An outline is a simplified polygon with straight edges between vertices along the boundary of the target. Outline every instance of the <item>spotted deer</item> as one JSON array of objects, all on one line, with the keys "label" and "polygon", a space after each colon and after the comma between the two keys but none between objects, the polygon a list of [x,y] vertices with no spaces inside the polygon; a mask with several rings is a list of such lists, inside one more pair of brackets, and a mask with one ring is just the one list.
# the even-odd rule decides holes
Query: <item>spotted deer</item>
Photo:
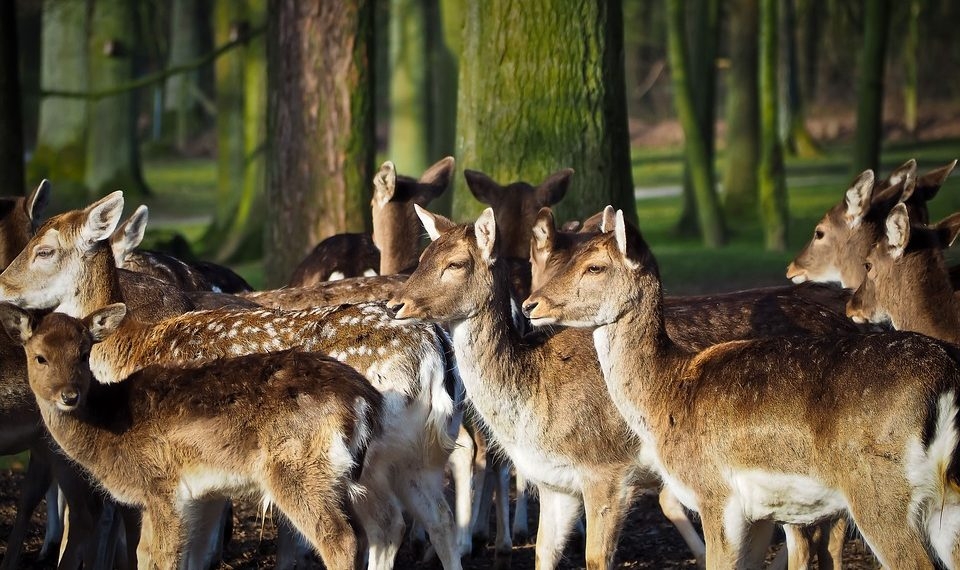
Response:
[{"label": "spotted deer", "polygon": [[[541,339],[521,339],[514,326],[510,308],[509,270],[501,260],[494,211],[488,208],[474,225],[459,225],[418,207],[417,211],[432,242],[424,252],[419,266],[387,306],[398,318],[450,323],[459,368],[469,399],[493,435],[496,444],[511,460],[518,471],[537,487],[540,498],[540,515],[536,546],[537,568],[546,569],[556,567],[566,539],[584,504],[587,518],[587,569],[611,568],[619,532],[636,488],[658,486],[642,460],[642,451],[604,392],[599,364],[583,331],[566,330]],[[665,494],[660,500],[696,554],[703,546],[680,508]]]},{"label": "spotted deer", "polygon": [[956,213],[931,226],[913,225],[907,208],[900,203],[890,213],[884,223],[884,235],[871,249],[865,260],[866,277],[849,302],[846,313],[854,320],[860,322],[889,322],[897,330],[914,331],[955,344],[960,344],[960,303],[953,289],[943,251],[953,243],[960,232],[960,213]]},{"label": "spotted deer", "polygon": [[956,446],[960,437],[960,353],[953,346],[913,333],[781,337],[721,343],[696,353],[677,346],[666,334],[662,291],[656,259],[638,231],[626,225],[619,211],[613,227],[579,245],[568,263],[524,303],[524,310],[536,325],[591,326],[608,391],[632,430],[646,445],[658,473],[683,504],[700,513],[707,547],[707,568],[736,568],[755,525],[771,521],[803,525],[843,514],[849,515],[880,562],[889,568],[934,568],[926,545],[948,567],[960,565],[960,457]]},{"label": "spotted deer", "polygon": [[322,282],[360,276],[389,275],[409,271],[416,266],[420,251],[420,237],[413,204],[425,206],[446,191],[453,177],[455,160],[448,156],[429,167],[418,179],[397,174],[394,164],[388,161],[383,164],[374,178],[374,188],[371,203],[373,232],[372,237],[365,234],[341,234],[323,241],[296,267],[289,283],[291,287],[308,286]]},{"label": "spotted deer", "polygon": [[[182,365],[226,357],[296,348],[331,355],[362,372],[386,398],[385,435],[368,448],[361,484],[368,490],[355,506],[371,546],[370,561],[372,569],[392,566],[402,528],[401,509],[408,511],[427,528],[445,568],[460,568],[460,554],[450,511],[443,495],[443,469],[459,424],[454,376],[447,374],[443,334],[436,326],[399,324],[393,321],[381,305],[366,304],[288,312],[273,310],[247,311],[222,310],[187,313],[149,325],[129,316],[119,326],[117,332],[92,348],[90,366],[100,382],[116,382],[149,365]],[[126,300],[117,283],[118,272],[107,240],[118,222],[123,204],[123,195],[117,191],[85,209],[52,217],[0,277],[0,297],[25,308],[53,309],[78,318],[104,306]]]},{"label": "spotted deer", "polygon": [[[934,197],[956,165],[956,161],[917,177],[915,161],[911,160],[899,168],[884,182],[877,182],[873,171],[868,170],[859,175],[845,193],[844,199],[829,210],[815,227],[813,237],[788,266],[786,274],[794,283],[811,282],[837,282],[847,289],[856,289],[864,279],[863,260],[881,236],[883,223],[890,210],[899,202],[905,203],[914,219],[923,224],[928,218],[927,202]],[[954,281],[960,281],[960,276],[955,276]]]},{"label": "spotted deer", "polygon": [[10,336],[24,345],[29,381],[45,425],[64,452],[91,472],[98,482],[120,502],[143,508],[154,528],[149,550],[154,568],[175,568],[184,538],[184,504],[207,495],[252,495],[279,508],[318,551],[327,569],[353,570],[361,567],[360,538],[351,521],[350,497],[364,493],[355,480],[366,450],[381,429],[383,398],[356,370],[335,360],[314,354],[291,351],[240,356],[193,367],[167,368],[156,366],[142,369],[118,384],[97,383],[88,361],[92,346],[113,334],[126,312],[123,304],[110,305],[81,320],[54,312],[34,324],[28,312],[6,303],[0,307],[0,320]]}]

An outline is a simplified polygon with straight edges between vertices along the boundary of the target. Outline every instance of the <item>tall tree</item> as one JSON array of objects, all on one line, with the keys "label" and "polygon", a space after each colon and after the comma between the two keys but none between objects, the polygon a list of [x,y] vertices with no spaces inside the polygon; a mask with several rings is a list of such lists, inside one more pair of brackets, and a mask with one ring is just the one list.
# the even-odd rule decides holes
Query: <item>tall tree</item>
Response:
[{"label": "tall tree", "polygon": [[[57,181],[57,197],[75,193],[82,188],[86,164],[86,134],[88,113],[87,101],[79,98],[45,97],[41,100],[37,144],[28,166],[28,176],[31,181],[47,178]],[[88,90],[87,1],[53,1],[45,2],[42,13],[41,64],[41,89],[46,90],[75,91],[80,92]]]},{"label": "tall tree", "polygon": [[692,80],[689,74],[690,69],[688,51],[686,47],[686,27],[684,17],[684,0],[667,0],[668,51],[671,73],[673,80],[675,105],[684,132],[686,165],[694,191],[698,220],[704,243],[709,247],[719,247],[726,242],[726,232],[717,194],[715,190],[715,173],[710,147],[704,137],[698,119],[696,106],[694,101]]},{"label": "tall tree", "polygon": [[[176,74],[167,79],[164,96],[164,108],[174,116],[175,146],[182,151],[190,139],[200,131],[200,109],[195,95],[199,92],[199,71],[190,71],[185,73]],[[192,61],[203,55],[203,50],[201,36],[200,3],[193,0],[172,0],[171,4],[169,56],[169,66],[181,65]]]},{"label": "tall tree", "polygon": [[784,119],[787,125],[785,141],[788,150],[794,155],[806,157],[818,156],[822,153],[818,145],[806,127],[806,114],[805,95],[801,88],[800,79],[801,71],[798,60],[797,39],[798,30],[796,8],[796,0],[783,0],[783,25],[780,32],[784,35],[782,43],[785,49],[785,54],[786,106],[785,110],[787,115]]},{"label": "tall tree", "polygon": [[726,138],[726,164],[723,181],[725,192],[725,212],[728,219],[739,223],[757,220],[757,166],[759,159],[759,133],[758,70],[758,23],[759,7],[758,0],[729,0],[729,47],[730,67],[727,81],[726,104],[727,133]]},{"label": "tall tree", "polygon": [[853,172],[860,172],[866,169],[876,169],[879,164],[882,129],[884,74],[890,13],[890,0],[873,0],[865,3],[864,28],[864,39],[858,64],[859,75],[857,86],[857,122],[853,153]]},{"label": "tall tree", "polygon": [[[224,54],[217,59],[214,67],[217,114],[215,125],[217,144],[217,202],[212,232],[204,241],[210,243],[219,242],[226,227],[230,224],[243,184],[245,168],[244,109],[244,73],[245,49],[237,49]],[[240,0],[215,0],[213,12],[214,41],[218,46],[223,45],[241,34],[248,33],[251,25],[248,15],[247,2]]]},{"label": "tall tree", "polygon": [[374,135],[372,54],[373,2],[368,0],[346,0],[341,2],[278,0],[269,4],[267,41],[268,75],[267,230],[265,234],[265,269],[268,282],[275,284],[285,281],[296,264],[320,240],[335,233],[365,230],[369,213],[369,189],[373,174]]},{"label": "tall tree", "polygon": [[14,2],[5,2],[0,8],[0,190],[6,194],[22,194],[25,188],[24,163],[23,128],[21,116],[21,91],[20,86],[18,37],[17,32],[16,6]]},{"label": "tall tree", "polygon": [[[85,184],[93,197],[109,191],[120,189],[137,193],[147,193],[147,188],[142,176],[138,143],[136,133],[136,90],[128,90],[90,102],[87,136]],[[134,3],[129,0],[94,0],[88,46],[90,90],[99,90],[130,82],[133,76],[138,36]]]},{"label": "tall tree", "polygon": [[781,138],[779,132],[778,43],[778,0],[761,0],[760,6],[759,89],[760,115],[760,156],[758,178],[759,203],[766,249],[783,252],[786,248],[788,214],[786,187]]},{"label": "tall tree", "polygon": [[[690,77],[696,121],[711,167],[715,167],[715,132],[716,114],[715,110],[716,78],[716,56],[719,33],[720,0],[697,0],[695,9],[690,11],[693,19],[692,33],[689,34],[690,48]],[[696,206],[697,200],[693,181],[691,164],[688,160],[684,166],[683,195],[683,208],[677,226],[678,234],[699,235],[698,215]]]},{"label": "tall tree", "polygon": [[[471,64],[461,66],[457,115],[458,166],[484,171],[501,184],[523,179],[537,184],[552,172],[568,166],[576,169],[572,189],[558,207],[560,217],[583,217],[612,203],[636,220],[626,114],[623,56],[623,27],[620,0],[600,0],[593,2],[570,2],[566,0],[536,0],[513,2],[506,0],[471,0],[467,5],[461,60]],[[454,216],[463,219],[476,215],[480,206],[460,185],[454,198]]]},{"label": "tall tree", "polygon": [[917,127],[917,100],[918,78],[917,62],[919,38],[919,23],[921,7],[921,0],[909,0],[909,18],[907,26],[907,32],[903,41],[903,50],[904,82],[903,89],[904,111],[904,126],[909,133],[914,134]]},{"label": "tall tree", "polygon": [[390,96],[388,157],[405,172],[418,173],[425,169],[434,158],[429,155],[429,144],[432,102],[430,89],[431,77],[428,55],[428,27],[427,15],[429,0],[390,0],[389,29],[390,72],[389,89]]},{"label": "tall tree", "polygon": [[[434,157],[456,154],[456,132],[459,59],[462,47],[463,19],[463,6],[461,0],[440,0],[435,2],[428,14],[430,66],[435,72],[431,87],[434,117],[431,135],[431,149],[428,154]],[[433,210],[446,215],[451,215],[453,200],[453,192],[446,192],[431,203]]]}]

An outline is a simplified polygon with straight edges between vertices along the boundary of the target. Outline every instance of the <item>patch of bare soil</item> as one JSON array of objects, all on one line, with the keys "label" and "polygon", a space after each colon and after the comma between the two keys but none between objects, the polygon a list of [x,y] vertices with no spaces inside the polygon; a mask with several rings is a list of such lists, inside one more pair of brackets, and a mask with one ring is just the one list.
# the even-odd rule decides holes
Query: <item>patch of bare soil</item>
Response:
[{"label": "patch of bare soil", "polygon": [[[645,495],[639,498],[624,527],[616,557],[617,568],[654,569],[692,569],[696,567],[693,559],[679,535],[661,513],[655,496]],[[235,507],[234,535],[226,550],[225,560],[221,568],[239,570],[249,570],[274,567],[276,554],[275,539],[276,529],[271,519],[262,522],[256,504],[243,502]],[[17,493],[24,477],[20,472],[0,471],[0,556],[6,551],[6,539],[14,519]],[[20,568],[29,569],[53,568],[54,564],[37,562],[37,557],[42,541],[43,508],[34,514],[30,531],[24,546],[24,552]],[[880,567],[858,539],[852,538],[847,541],[844,556],[844,567],[852,570],[872,570]],[[583,539],[575,536],[568,546],[560,569],[584,569]],[[515,545],[509,562],[511,568],[522,570],[534,569],[535,565],[534,546],[527,545]],[[495,562],[493,546],[489,546],[464,561],[464,569],[471,570],[494,568]],[[410,545],[404,545],[397,558],[396,568],[440,568],[436,562],[422,563],[415,559]],[[536,501],[532,500],[530,512],[530,530],[535,534],[537,512]],[[779,543],[770,548],[771,559],[780,547]],[[320,562],[316,562],[314,567],[321,568]],[[491,537],[496,530],[491,528]]]}]

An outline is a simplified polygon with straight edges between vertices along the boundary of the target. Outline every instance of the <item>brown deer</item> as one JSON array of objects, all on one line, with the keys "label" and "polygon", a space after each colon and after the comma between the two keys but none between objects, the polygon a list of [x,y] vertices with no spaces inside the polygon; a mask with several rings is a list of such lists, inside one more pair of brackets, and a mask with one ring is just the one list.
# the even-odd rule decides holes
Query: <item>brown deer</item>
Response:
[{"label": "brown deer", "polygon": [[20,252],[33,234],[34,230],[40,223],[40,217],[50,201],[50,183],[46,180],[42,180],[38,187],[26,197],[0,197],[0,267],[5,268]]},{"label": "brown deer", "polygon": [[318,551],[327,568],[349,570],[361,567],[360,539],[351,523],[350,497],[364,492],[355,482],[366,449],[381,430],[382,396],[353,368],[319,355],[289,351],[236,357],[190,368],[149,367],[114,385],[97,383],[87,362],[93,345],[114,332],[125,314],[124,304],[110,305],[81,321],[60,313],[49,314],[34,325],[28,313],[10,304],[0,305],[0,320],[11,337],[25,345],[29,382],[48,430],[63,450],[84,467],[119,501],[143,508],[154,528],[149,549],[154,568],[175,568],[184,538],[183,507],[189,501],[209,495],[251,495],[277,506]]},{"label": "brown deer", "polygon": [[[443,468],[459,423],[454,376],[448,376],[443,333],[435,326],[397,324],[380,305],[368,304],[290,312],[271,310],[249,311],[206,311],[184,314],[150,325],[128,316],[115,334],[93,347],[90,364],[98,380],[113,383],[151,364],[178,365],[246,354],[297,348],[329,354],[362,372],[388,399],[385,435],[369,449],[362,482],[368,492],[356,507],[371,545],[371,558],[377,568],[391,565],[402,533],[401,506],[425,525],[446,568],[460,568],[459,551],[451,513],[443,495]],[[50,219],[0,277],[0,297],[26,308],[56,309],[74,316],[89,314],[97,308],[125,300],[107,238],[118,223],[123,203],[122,194],[115,193],[80,211],[69,212]]]},{"label": "brown deer", "polygon": [[871,249],[865,260],[866,277],[849,302],[846,313],[854,320],[860,322],[890,322],[895,329],[922,333],[955,344],[960,344],[960,303],[953,289],[943,250],[952,244],[960,231],[960,213],[956,213],[929,227],[912,225],[907,208],[900,203],[889,214],[884,225],[884,236]]},{"label": "brown deer", "polygon": [[[504,451],[521,473],[539,489],[540,514],[536,548],[537,569],[555,568],[566,540],[584,502],[587,519],[587,569],[611,568],[620,529],[636,487],[656,486],[641,458],[642,452],[604,390],[600,368],[585,331],[566,330],[538,340],[521,339],[514,326],[510,308],[509,268],[500,259],[494,211],[488,208],[475,225],[459,225],[417,207],[418,212],[432,242],[425,251],[418,267],[388,305],[398,319],[417,319],[449,323],[460,372],[470,401],[490,429],[497,446]],[[669,513],[696,554],[703,545],[680,509]],[[664,496],[661,504],[670,507],[669,497]]]},{"label": "brown deer", "polygon": [[904,201],[915,220],[923,224],[928,218],[927,202],[934,197],[955,166],[956,160],[917,178],[915,173],[916,163],[911,160],[896,170],[886,183],[876,183],[873,171],[865,171],[857,177],[845,194],[844,199],[829,210],[817,225],[812,238],[788,266],[787,277],[797,283],[809,281],[820,282],[838,282],[846,289],[856,289],[864,278],[863,261],[872,246],[881,237],[883,222],[894,205]]},{"label": "brown deer", "polygon": [[892,568],[933,568],[926,544],[949,567],[960,565],[960,456],[956,447],[960,436],[960,354],[954,347],[913,333],[784,337],[723,343],[695,353],[676,346],[666,333],[662,291],[656,259],[638,231],[627,225],[618,211],[613,228],[579,245],[568,264],[524,303],[524,310],[536,325],[557,324],[596,328],[593,335],[608,390],[633,432],[648,446],[654,465],[666,484],[686,506],[700,512],[707,546],[707,568],[736,568],[755,524],[770,521],[804,525],[847,512],[882,565]]},{"label": "brown deer", "polygon": [[372,238],[365,234],[341,234],[324,240],[308,255],[294,271],[288,286],[295,287],[310,286],[321,282],[361,276],[388,275],[409,271],[416,266],[420,251],[420,236],[413,204],[425,206],[446,191],[452,179],[455,162],[453,157],[446,157],[430,167],[417,179],[397,174],[393,163],[388,161],[383,164],[374,178],[374,190],[371,202],[373,233]]}]

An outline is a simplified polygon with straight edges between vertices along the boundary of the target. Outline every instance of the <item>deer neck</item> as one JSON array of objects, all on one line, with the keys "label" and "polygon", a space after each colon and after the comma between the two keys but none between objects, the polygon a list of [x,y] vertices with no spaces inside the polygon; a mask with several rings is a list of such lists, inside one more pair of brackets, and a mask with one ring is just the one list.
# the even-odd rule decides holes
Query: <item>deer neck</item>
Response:
[{"label": "deer neck", "polygon": [[897,310],[889,312],[894,329],[917,332],[960,346],[960,300],[955,296],[944,266],[942,279],[928,278],[920,281],[924,286],[911,294],[899,296]]},{"label": "deer neck", "polygon": [[96,310],[110,304],[124,301],[119,281],[118,271],[109,245],[105,242],[101,242],[83,261],[72,294],[62,300],[59,306],[55,310],[77,318],[82,318]]},{"label": "deer neck", "polygon": [[415,234],[412,236],[404,236],[404,239],[394,240],[381,252],[380,275],[391,275],[400,273],[416,267],[418,263],[420,254],[419,241],[419,236]]},{"label": "deer neck", "polygon": [[660,413],[676,379],[679,371],[688,357],[672,341],[667,334],[664,323],[662,290],[658,287],[653,291],[646,291],[639,302],[629,305],[626,311],[613,323],[594,329],[594,341],[606,384],[616,405],[634,432],[649,442],[656,430]]}]

